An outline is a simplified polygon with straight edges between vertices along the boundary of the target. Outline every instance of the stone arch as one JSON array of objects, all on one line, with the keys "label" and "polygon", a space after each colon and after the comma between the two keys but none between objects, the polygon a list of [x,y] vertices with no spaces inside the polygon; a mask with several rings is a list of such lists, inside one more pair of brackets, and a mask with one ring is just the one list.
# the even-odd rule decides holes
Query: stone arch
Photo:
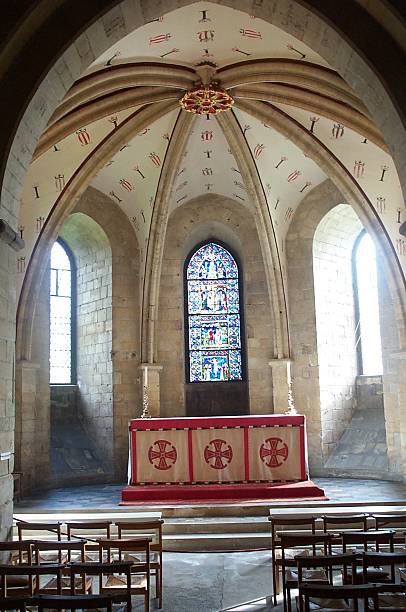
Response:
[{"label": "stone arch", "polygon": [[[46,297],[49,282],[46,273],[47,259],[42,264],[42,286],[37,303],[31,302],[20,324],[34,328],[30,361],[17,359],[16,410],[16,450],[19,455],[19,467],[24,474],[25,491],[34,488],[40,479],[42,486],[54,482],[83,482],[83,474],[72,470],[63,471],[66,462],[61,460],[62,455],[69,461],[69,452],[82,453],[84,448],[74,448],[74,439],[81,445],[81,425],[88,434],[91,441],[86,451],[91,460],[86,460],[86,452],[81,462],[87,469],[87,479],[109,481],[122,478],[126,467],[128,451],[128,420],[134,413],[134,406],[140,406],[137,368],[140,360],[140,291],[139,250],[135,233],[128,219],[115,203],[95,189],[88,188],[58,233],[73,251],[77,265],[78,289],[77,322],[78,352],[78,387],[51,392],[54,401],[50,402],[47,355],[48,319]],[[71,436],[71,448],[64,448],[57,430],[66,431],[69,426],[76,427]],[[58,410],[58,401],[71,411],[71,420],[66,420],[66,409]],[[49,472],[49,456],[51,451],[55,474]],[[53,441],[50,447],[50,429],[53,433]],[[54,406],[50,414],[50,403]]]},{"label": "stone arch", "polygon": [[269,363],[273,356],[273,337],[270,302],[273,297],[268,295],[264,266],[254,219],[252,214],[242,204],[212,193],[209,197],[201,196],[176,209],[170,216],[165,243],[160,286],[158,330],[158,362],[161,369],[161,416],[176,416],[184,413],[185,399],[184,352],[183,268],[185,259],[194,246],[210,238],[226,243],[240,259],[243,273],[247,361],[248,367],[250,413],[273,413],[273,399],[272,379]]},{"label": "stone arch", "polygon": [[[308,441],[313,473],[326,474],[324,463],[327,458],[329,436],[323,439],[323,409],[320,393],[320,368],[317,339],[316,312],[314,285],[313,251],[315,234],[320,222],[320,236],[323,230],[323,221],[327,225],[329,212],[340,206],[348,206],[343,196],[330,180],[326,181],[311,191],[302,201],[294,217],[286,239],[286,247],[288,276],[289,314],[292,344],[293,376],[293,385],[297,409],[307,416]],[[401,386],[401,359],[396,359],[396,355],[402,352],[404,341],[402,337],[403,327],[402,323],[403,315],[399,316],[399,296],[396,286],[391,279],[391,272],[383,251],[378,249],[378,256],[381,278],[380,300],[381,304],[381,319],[386,316],[386,323],[391,332],[383,338],[385,360],[383,384],[388,453],[390,464],[390,476],[396,480],[403,469],[399,464],[402,451],[394,432],[401,429],[399,414],[399,399],[394,389]],[[358,226],[353,212],[347,215],[351,234],[348,245],[352,243]],[[373,226],[367,229],[376,242]],[[385,325],[381,322],[381,331],[385,330]],[[391,389],[390,382],[395,386]]]}]

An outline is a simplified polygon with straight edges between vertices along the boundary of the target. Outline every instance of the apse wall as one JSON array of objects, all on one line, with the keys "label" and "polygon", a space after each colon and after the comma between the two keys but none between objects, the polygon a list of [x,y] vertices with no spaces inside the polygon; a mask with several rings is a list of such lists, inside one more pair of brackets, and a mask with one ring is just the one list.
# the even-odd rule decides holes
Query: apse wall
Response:
[{"label": "apse wall", "polygon": [[174,211],[169,220],[163,257],[159,299],[157,342],[158,362],[162,369],[160,377],[160,396],[161,416],[168,417],[182,415],[185,410],[185,385],[184,300],[183,272],[185,259],[193,248],[205,240],[212,239],[223,242],[232,249],[241,262],[244,301],[245,329],[249,391],[249,412],[256,414],[274,413],[272,375],[269,363],[273,356],[273,330],[271,310],[263,262],[253,216],[246,208],[236,202],[214,194],[197,198]]}]

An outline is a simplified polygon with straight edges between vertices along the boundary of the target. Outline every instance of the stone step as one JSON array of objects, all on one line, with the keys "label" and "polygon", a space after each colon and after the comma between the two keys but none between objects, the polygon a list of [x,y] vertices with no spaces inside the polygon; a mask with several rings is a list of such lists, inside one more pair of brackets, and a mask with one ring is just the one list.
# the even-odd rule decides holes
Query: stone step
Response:
[{"label": "stone step", "polygon": [[200,552],[215,551],[217,552],[233,550],[241,550],[270,549],[270,536],[268,532],[259,532],[255,533],[249,532],[242,532],[240,533],[211,533],[179,534],[165,535],[163,539],[163,546],[165,551],[170,552]]},{"label": "stone step", "polygon": [[163,532],[165,536],[175,534],[216,534],[224,532],[238,534],[243,532],[248,533],[266,532],[270,533],[270,524],[266,517],[218,517],[214,518],[202,517],[192,519],[166,519],[164,525]]}]

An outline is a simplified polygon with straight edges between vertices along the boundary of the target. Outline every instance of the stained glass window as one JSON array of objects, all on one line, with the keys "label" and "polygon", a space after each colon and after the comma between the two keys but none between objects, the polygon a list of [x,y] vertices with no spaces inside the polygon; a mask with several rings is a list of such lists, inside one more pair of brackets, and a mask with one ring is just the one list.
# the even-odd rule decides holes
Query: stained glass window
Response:
[{"label": "stained glass window", "polygon": [[51,253],[50,276],[50,384],[72,384],[74,378],[72,364],[73,353],[72,322],[72,291],[73,287],[72,278],[73,273],[71,260],[66,249],[62,243],[58,241],[53,244]]},{"label": "stained glass window", "polygon": [[217,243],[209,242],[198,249],[191,257],[186,269],[188,341],[187,347],[189,354],[188,369],[189,382],[208,382],[242,380],[241,322],[240,307],[239,273],[237,264],[230,252]]}]

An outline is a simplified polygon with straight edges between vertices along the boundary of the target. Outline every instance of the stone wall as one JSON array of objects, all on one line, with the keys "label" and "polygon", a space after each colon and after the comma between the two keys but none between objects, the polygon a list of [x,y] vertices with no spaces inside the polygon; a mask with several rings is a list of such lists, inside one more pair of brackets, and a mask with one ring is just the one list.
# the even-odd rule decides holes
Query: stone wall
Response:
[{"label": "stone wall", "polygon": [[112,368],[112,257],[110,245],[106,235],[97,223],[81,213],[76,213],[69,218],[62,229],[61,234],[71,248],[75,258],[76,266],[77,304],[76,308],[78,408],[88,434],[103,449],[108,463],[113,464],[113,425]]},{"label": "stone wall", "polygon": [[30,352],[26,359],[18,361],[16,365],[16,448],[17,470],[22,472],[22,489],[24,494],[48,486],[49,466],[50,416],[49,361],[49,263],[46,262],[37,304],[31,305],[34,312],[33,316]]},{"label": "stone wall", "polygon": [[111,250],[112,280],[112,339],[111,356],[113,377],[112,382],[112,399],[114,462],[114,472],[116,480],[123,481],[126,477],[128,454],[128,420],[140,416],[142,409],[140,375],[139,369],[140,359],[140,295],[141,291],[140,258],[139,246],[134,230],[126,216],[116,204],[96,189],[88,188],[79,202],[75,210],[83,213],[95,220],[103,230],[108,238]]},{"label": "stone wall", "polygon": [[362,227],[358,218],[350,206],[340,203],[322,218],[315,232],[313,247],[313,269],[314,281],[318,360],[319,366],[320,398],[322,433],[322,450],[324,457],[328,457],[351,419],[356,404],[355,389],[355,381],[357,374],[357,365],[355,341],[354,297],[353,284],[352,256],[354,243]]},{"label": "stone wall", "polygon": [[[14,364],[15,316],[15,277],[16,253],[4,242],[0,240],[0,451],[6,453],[11,452],[10,460],[0,461],[0,540],[8,537],[12,523],[13,480],[11,475],[14,468],[14,427],[15,423],[14,406]],[[8,216],[8,221],[15,221]]]},{"label": "stone wall", "polygon": [[273,412],[272,372],[269,363],[273,356],[273,335],[270,303],[268,295],[264,267],[257,234],[252,214],[244,207],[223,197],[212,195],[201,197],[174,211],[169,220],[162,266],[158,318],[158,361],[162,368],[160,384],[161,416],[183,415],[185,408],[184,389],[185,377],[183,276],[184,262],[191,250],[199,243],[210,238],[222,241],[236,253],[241,262],[245,317],[245,330],[248,370],[250,412],[256,414]]},{"label": "stone wall", "polygon": [[104,450],[88,433],[78,405],[78,390],[76,385],[51,385],[51,432],[50,455],[50,473],[49,482],[51,486],[76,485],[112,481],[112,466],[104,456]]}]

